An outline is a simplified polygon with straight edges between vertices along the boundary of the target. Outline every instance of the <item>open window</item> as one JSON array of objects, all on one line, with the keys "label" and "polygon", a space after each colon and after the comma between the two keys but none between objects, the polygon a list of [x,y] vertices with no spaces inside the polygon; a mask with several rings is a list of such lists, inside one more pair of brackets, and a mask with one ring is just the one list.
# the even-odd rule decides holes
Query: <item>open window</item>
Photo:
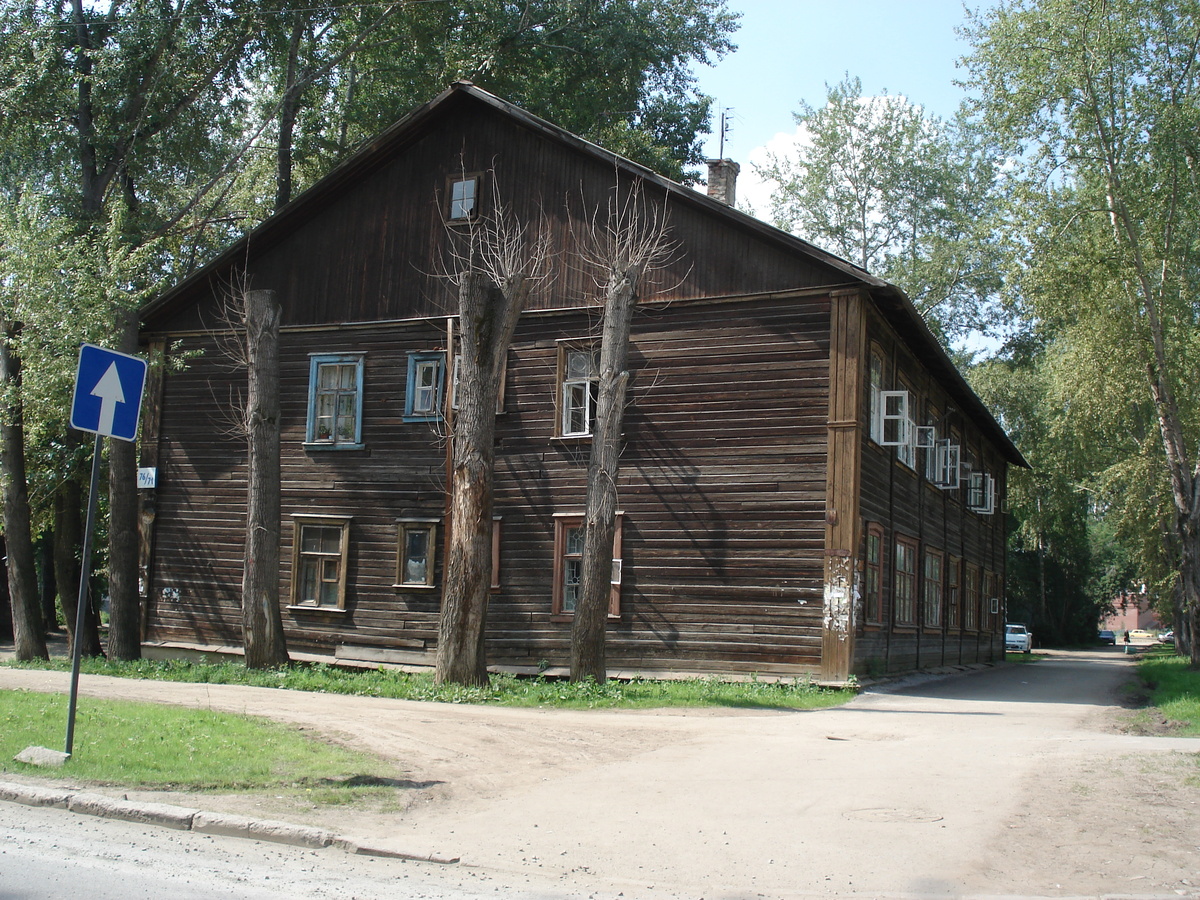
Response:
[{"label": "open window", "polygon": [[958,488],[960,483],[960,447],[949,438],[936,442],[930,457],[932,462],[932,471],[929,478],[939,489],[948,490]]},{"label": "open window", "polygon": [[992,515],[995,510],[995,481],[991,476],[983,472],[971,472],[968,482],[967,503],[968,508],[982,515]]},{"label": "open window", "polygon": [[427,352],[410,352],[408,358],[404,421],[408,422],[433,421],[442,418],[442,403],[445,374],[445,353],[441,351],[429,351]]},{"label": "open window", "polygon": [[579,437],[592,435],[595,424],[599,376],[598,365],[598,350],[594,346],[565,343],[560,343],[558,350],[558,411],[557,434],[561,437]]},{"label": "open window", "polygon": [[905,446],[911,444],[913,427],[910,410],[911,396],[907,390],[881,391],[881,432],[880,443],[885,446]]},{"label": "open window", "polygon": [[875,443],[882,443],[883,427],[883,413],[882,402],[884,361],[882,352],[877,345],[872,345],[869,361],[869,371],[868,375],[869,389],[869,436]]}]

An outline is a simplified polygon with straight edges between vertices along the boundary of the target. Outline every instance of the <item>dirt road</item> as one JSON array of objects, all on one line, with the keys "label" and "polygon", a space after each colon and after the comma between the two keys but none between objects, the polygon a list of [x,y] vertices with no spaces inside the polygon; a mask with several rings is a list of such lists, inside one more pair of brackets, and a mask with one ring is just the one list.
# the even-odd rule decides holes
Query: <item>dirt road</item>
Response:
[{"label": "dirt road", "polygon": [[[1040,663],[1008,666],[866,694],[844,708],[816,712],[674,711],[627,713],[497,709],[294,693],[264,689],[83,678],[81,694],[186,704],[264,715],[306,727],[394,760],[404,780],[399,808],[371,812],[316,809],[259,797],[168,795],[164,801],[316,824],[409,851],[453,854],[503,880],[557,878],[583,888],[666,889],[681,897],[883,896],[887,895],[1200,896],[1200,784],[1196,740],[1121,735],[1119,690],[1132,674],[1130,661],[1115,651],[1055,654]],[[0,687],[65,691],[66,675],[0,669]]]}]

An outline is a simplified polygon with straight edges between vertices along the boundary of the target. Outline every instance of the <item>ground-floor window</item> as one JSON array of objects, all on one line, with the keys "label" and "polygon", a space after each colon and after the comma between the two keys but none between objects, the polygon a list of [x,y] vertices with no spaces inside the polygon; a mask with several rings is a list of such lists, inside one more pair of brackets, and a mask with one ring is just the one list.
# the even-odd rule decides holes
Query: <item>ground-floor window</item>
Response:
[{"label": "ground-floor window", "polygon": [[347,557],[348,557],[350,518],[344,517],[312,515],[294,517],[292,606],[336,610],[345,609]]},{"label": "ground-floor window", "polygon": [[894,601],[897,625],[916,625],[916,587],[917,565],[917,542],[909,538],[897,534],[895,541]]},{"label": "ground-floor window", "polygon": [[979,567],[968,563],[966,567],[965,580],[965,627],[969,630],[976,630],[979,626],[979,612],[981,595],[980,572]]},{"label": "ground-floor window", "polygon": [[882,526],[877,523],[867,523],[864,574],[864,606],[865,622],[878,625],[882,620],[882,566],[884,534]]},{"label": "ground-floor window", "polygon": [[961,627],[961,599],[960,584],[961,560],[957,557],[949,556],[946,562],[946,598],[948,617],[948,624],[950,628],[955,629]]},{"label": "ground-floor window", "polygon": [[941,551],[926,548],[924,556],[923,576],[924,626],[932,628],[939,628],[942,623],[943,589],[943,557]]},{"label": "ground-floor window", "polygon": [[436,562],[436,540],[438,519],[425,518],[406,518],[397,520],[397,569],[396,580],[397,586],[431,587],[434,583]]},{"label": "ground-floor window", "polygon": [[[582,514],[555,514],[555,527],[554,586],[551,611],[554,616],[572,617],[578,604],[582,587],[582,567],[585,538],[584,518]],[[623,572],[623,561],[621,556],[623,517],[619,512],[616,519],[613,546],[612,576],[610,580],[609,615],[615,617],[620,615],[620,589]]]}]

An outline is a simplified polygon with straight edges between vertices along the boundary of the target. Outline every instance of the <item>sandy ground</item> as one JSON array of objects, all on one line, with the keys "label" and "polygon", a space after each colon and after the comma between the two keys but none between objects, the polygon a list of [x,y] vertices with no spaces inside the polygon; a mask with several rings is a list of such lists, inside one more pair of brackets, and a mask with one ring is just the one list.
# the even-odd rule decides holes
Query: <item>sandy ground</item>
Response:
[{"label": "sandy ground", "polygon": [[[394,789],[383,804],[350,809],[317,806],[293,795],[128,794],[203,808],[315,824],[407,852],[450,854],[503,880],[532,876],[606,888],[628,884],[627,896],[666,889],[678,897],[920,896],[1200,896],[1200,741],[1124,733],[1121,691],[1132,675],[1131,661],[1114,651],[1056,654],[1034,665],[1011,665],[866,693],[844,708],[814,712],[744,711],[580,712],[478,708],[220,686],[165,684],[84,676],[81,694],[172,703],[265,715],[382,756],[396,765]],[[0,688],[66,691],[67,675],[0,668]]]}]

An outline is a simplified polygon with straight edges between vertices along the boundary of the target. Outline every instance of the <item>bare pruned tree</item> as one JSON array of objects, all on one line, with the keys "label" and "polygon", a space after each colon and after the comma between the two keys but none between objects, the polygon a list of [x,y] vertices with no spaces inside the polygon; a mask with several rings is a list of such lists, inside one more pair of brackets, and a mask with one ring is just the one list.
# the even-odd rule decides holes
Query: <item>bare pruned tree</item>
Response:
[{"label": "bare pruned tree", "polygon": [[247,514],[242,591],[243,647],[247,668],[274,668],[290,663],[283,630],[279,586],[281,489],[280,472],[279,331],[281,310],[273,290],[247,290],[244,284],[228,292],[221,315],[227,329],[219,336],[223,354],[235,365],[247,371],[247,390],[244,404],[237,404],[241,419],[235,424],[247,441]]},{"label": "bare pruned tree", "polygon": [[628,361],[632,321],[643,280],[648,273],[670,263],[678,250],[671,238],[667,211],[645,200],[640,179],[623,188],[618,177],[605,210],[595,210],[587,229],[576,237],[582,261],[595,271],[596,282],[604,297],[601,345],[599,353],[596,409],[588,471],[581,584],[573,620],[571,652],[571,680],[579,681],[591,678],[599,682],[606,680],[606,631],[611,594],[620,581],[613,565],[617,507],[617,485],[626,394],[630,376]]},{"label": "bare pruned tree", "polygon": [[551,278],[549,243],[545,226],[520,223],[501,200],[492,177],[493,201],[488,212],[447,224],[451,253],[444,276],[457,291],[458,353],[450,364],[457,367],[452,404],[447,390],[446,415],[451,421],[451,468],[447,487],[450,497],[447,521],[446,574],[441,607],[435,681],[478,686],[487,682],[484,636],[491,581],[495,414],[507,353],[518,321],[532,291]]}]

